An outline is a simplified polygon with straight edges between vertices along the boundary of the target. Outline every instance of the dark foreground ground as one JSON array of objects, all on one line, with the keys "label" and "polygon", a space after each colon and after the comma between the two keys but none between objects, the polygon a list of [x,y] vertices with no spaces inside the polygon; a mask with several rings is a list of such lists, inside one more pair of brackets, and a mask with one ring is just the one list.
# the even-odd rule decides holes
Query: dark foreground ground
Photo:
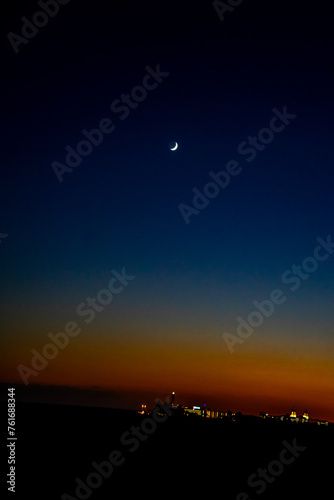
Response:
[{"label": "dark foreground ground", "polygon": [[[154,430],[150,423],[145,423],[147,431],[152,432],[145,441],[135,440],[130,441],[130,435],[126,435],[125,443],[120,441],[122,434],[143,423],[144,417],[133,412],[94,408],[19,403],[17,407],[16,478],[16,494],[9,494],[9,498],[58,499],[82,498],[103,499],[125,498],[132,493],[138,498],[169,497],[213,498],[238,500],[261,499],[329,498],[333,496],[332,480],[333,472],[332,453],[334,438],[333,424],[326,428],[300,424],[270,424],[246,417],[236,424],[199,418],[169,417]],[[91,464],[106,461],[113,450],[119,450],[119,454],[114,455],[122,464],[115,466],[109,477],[104,479],[96,474],[90,477],[93,484],[101,484],[88,490],[83,487],[76,491],[78,477],[87,485],[87,476],[96,471]],[[284,453],[285,459],[292,462],[281,466],[273,461],[278,460],[284,447],[283,441],[307,448],[296,452],[299,456],[295,457],[289,452]],[[256,476],[259,468],[268,469],[268,465],[277,477],[269,476],[270,483]],[[2,433],[2,452],[5,448],[6,436]],[[1,489],[6,490],[3,472]],[[252,485],[246,483],[253,473]],[[5,474],[9,466],[5,463]]]}]

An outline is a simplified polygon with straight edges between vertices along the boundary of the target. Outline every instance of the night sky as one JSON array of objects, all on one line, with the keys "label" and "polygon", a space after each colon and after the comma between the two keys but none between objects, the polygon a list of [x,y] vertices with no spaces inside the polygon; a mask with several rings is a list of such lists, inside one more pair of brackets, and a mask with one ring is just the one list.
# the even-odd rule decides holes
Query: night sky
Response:
[{"label": "night sky", "polygon": [[[261,410],[283,415],[295,407],[299,414],[307,407],[311,417],[334,421],[334,331],[334,271],[333,158],[333,54],[332,21],[327,2],[244,0],[221,20],[211,1],[113,2],[69,0],[37,33],[14,49],[7,33],[22,35],[23,16],[30,20],[42,8],[34,1],[14,1],[2,11],[2,50],[1,137],[2,141],[0,252],[1,280],[2,382],[21,385],[21,398],[136,408],[141,403],[151,404],[175,390],[179,404],[206,404],[212,408],[258,414]],[[42,369],[30,375],[25,386],[17,366],[32,368],[32,348],[39,352],[51,341],[47,334],[62,332],[70,321],[81,331]],[[237,336],[238,317],[245,319],[256,309],[254,302],[268,300],[275,289],[281,291],[281,304],[230,351],[224,333]],[[232,170],[227,186],[205,187],[220,171]],[[91,307],[86,300],[98,296],[108,304]],[[112,296],[101,292],[116,275]],[[100,126],[105,132],[94,133],[88,147],[86,135]],[[178,150],[170,151],[168,143],[178,141]],[[79,146],[82,156],[73,156]],[[203,198],[204,188],[211,198]]]}]

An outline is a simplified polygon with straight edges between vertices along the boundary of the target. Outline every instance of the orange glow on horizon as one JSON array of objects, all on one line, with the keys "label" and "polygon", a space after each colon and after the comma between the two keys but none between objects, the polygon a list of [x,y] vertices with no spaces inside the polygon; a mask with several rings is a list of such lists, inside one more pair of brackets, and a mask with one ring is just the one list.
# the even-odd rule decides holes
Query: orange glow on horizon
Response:
[{"label": "orange glow on horizon", "polygon": [[[209,337],[207,342],[197,340],[190,344],[189,339],[178,339],[172,336],[167,342],[161,338],[149,339],[145,342],[137,336],[125,336],[118,339],[84,336],[80,339],[71,339],[71,343],[64,351],[60,351],[56,359],[50,360],[48,366],[35,377],[30,377],[30,382],[36,384],[65,385],[81,387],[97,387],[102,390],[115,389],[122,391],[154,392],[159,395],[163,391],[170,394],[170,388],[175,388],[177,394],[193,394],[219,405],[216,409],[223,409],[227,406],[245,412],[258,413],[263,410],[276,413],[289,412],[293,406],[300,408],[300,413],[307,407],[312,415],[317,412],[317,418],[321,418],[320,411],[329,420],[334,421],[334,406],[329,396],[334,390],[334,370],[330,354],[305,347],[296,360],[290,349],[285,346],[275,349],[260,348],[256,342],[245,344],[238,352],[232,355],[226,351],[220,339]],[[19,362],[28,364],[31,356],[24,360],[21,356],[24,351],[22,344],[15,357]],[[20,376],[16,372],[15,381],[20,382]]]}]

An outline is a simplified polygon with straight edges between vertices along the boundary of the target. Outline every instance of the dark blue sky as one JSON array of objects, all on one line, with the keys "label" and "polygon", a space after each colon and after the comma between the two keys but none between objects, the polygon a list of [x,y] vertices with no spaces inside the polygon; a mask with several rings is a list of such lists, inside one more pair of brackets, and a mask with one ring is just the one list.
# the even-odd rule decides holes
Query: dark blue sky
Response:
[{"label": "dark blue sky", "polygon": [[[129,2],[82,2],[71,0],[44,28],[15,54],[6,36],[9,31],[20,33],[22,15],[31,18],[38,8],[36,2],[14,2],[4,24],[2,49],[3,71],[2,111],[1,232],[10,234],[0,245],[6,329],[17,329],[17,341],[28,334],[22,326],[15,328],[15,310],[32,317],[46,316],[38,334],[56,326],[84,297],[104,286],[108,270],[125,268],[137,278],[117,314],[151,317],[174,325],[196,322],[219,337],[227,323],[231,329],[237,315],[249,312],[253,299],[265,297],[280,283],[282,273],[313,253],[318,235],[324,238],[333,232],[333,120],[332,25],[326,1],[305,7],[305,2],[245,1],[221,22],[211,2]],[[332,281],[334,261],[328,260],[304,285],[304,291],[288,304],[280,329],[285,336],[289,325],[311,320],[322,324],[324,339],[328,339],[332,319]],[[181,203],[191,205],[194,187],[201,191],[210,178],[209,172],[223,170],[229,160],[238,160],[243,171],[199,214],[191,217],[187,226],[177,206]],[[60,184],[51,165],[55,160],[64,164],[68,144],[74,148],[84,138],[81,131],[94,129],[104,117],[112,119],[115,128]],[[298,116],[249,163],[238,152],[238,145],[269,125],[274,109],[283,110]],[[142,83],[147,67],[157,67],[170,74],[123,120],[109,109],[112,102]],[[167,148],[172,139],[180,144],[174,153]],[[314,300],[319,306],[310,313]]]}]

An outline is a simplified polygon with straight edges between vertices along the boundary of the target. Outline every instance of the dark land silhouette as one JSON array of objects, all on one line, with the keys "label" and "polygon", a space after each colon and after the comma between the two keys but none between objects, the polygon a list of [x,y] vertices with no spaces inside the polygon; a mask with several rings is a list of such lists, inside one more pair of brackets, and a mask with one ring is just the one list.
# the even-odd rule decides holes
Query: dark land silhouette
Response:
[{"label": "dark land silhouette", "polygon": [[[258,498],[283,499],[301,498],[305,499],[318,498],[330,490],[332,469],[330,458],[334,434],[334,423],[326,426],[267,421],[255,416],[245,416],[238,413],[234,422],[227,419],[210,419],[197,416],[170,416],[165,419],[163,410],[156,416],[162,420],[154,425],[152,417],[132,411],[90,407],[17,402],[17,437],[16,498],[26,498],[61,499],[66,492],[69,498],[111,499],[120,495],[124,498],[130,494],[143,498],[159,495],[175,496],[188,495],[196,498],[206,494],[235,500],[242,491],[251,499]],[[291,462],[284,465],[281,473],[278,464],[272,466],[278,475],[270,482],[253,477],[254,487],[247,484],[250,476],[257,473],[259,468],[266,469],[272,461],[278,460],[284,447],[283,442],[298,446],[297,456],[292,462],[293,454],[286,452],[284,456]],[[77,477],[86,484],[88,474],[96,473],[92,480],[99,482],[99,476],[92,463],[100,464],[108,459],[113,450],[119,450],[112,456],[117,463],[108,478],[102,478],[100,487],[88,489],[81,488],[80,497],[76,495]],[[131,430],[137,427],[145,438],[134,437]],[[142,433],[142,424],[147,432]],[[314,488],[318,496],[314,496]]]}]

